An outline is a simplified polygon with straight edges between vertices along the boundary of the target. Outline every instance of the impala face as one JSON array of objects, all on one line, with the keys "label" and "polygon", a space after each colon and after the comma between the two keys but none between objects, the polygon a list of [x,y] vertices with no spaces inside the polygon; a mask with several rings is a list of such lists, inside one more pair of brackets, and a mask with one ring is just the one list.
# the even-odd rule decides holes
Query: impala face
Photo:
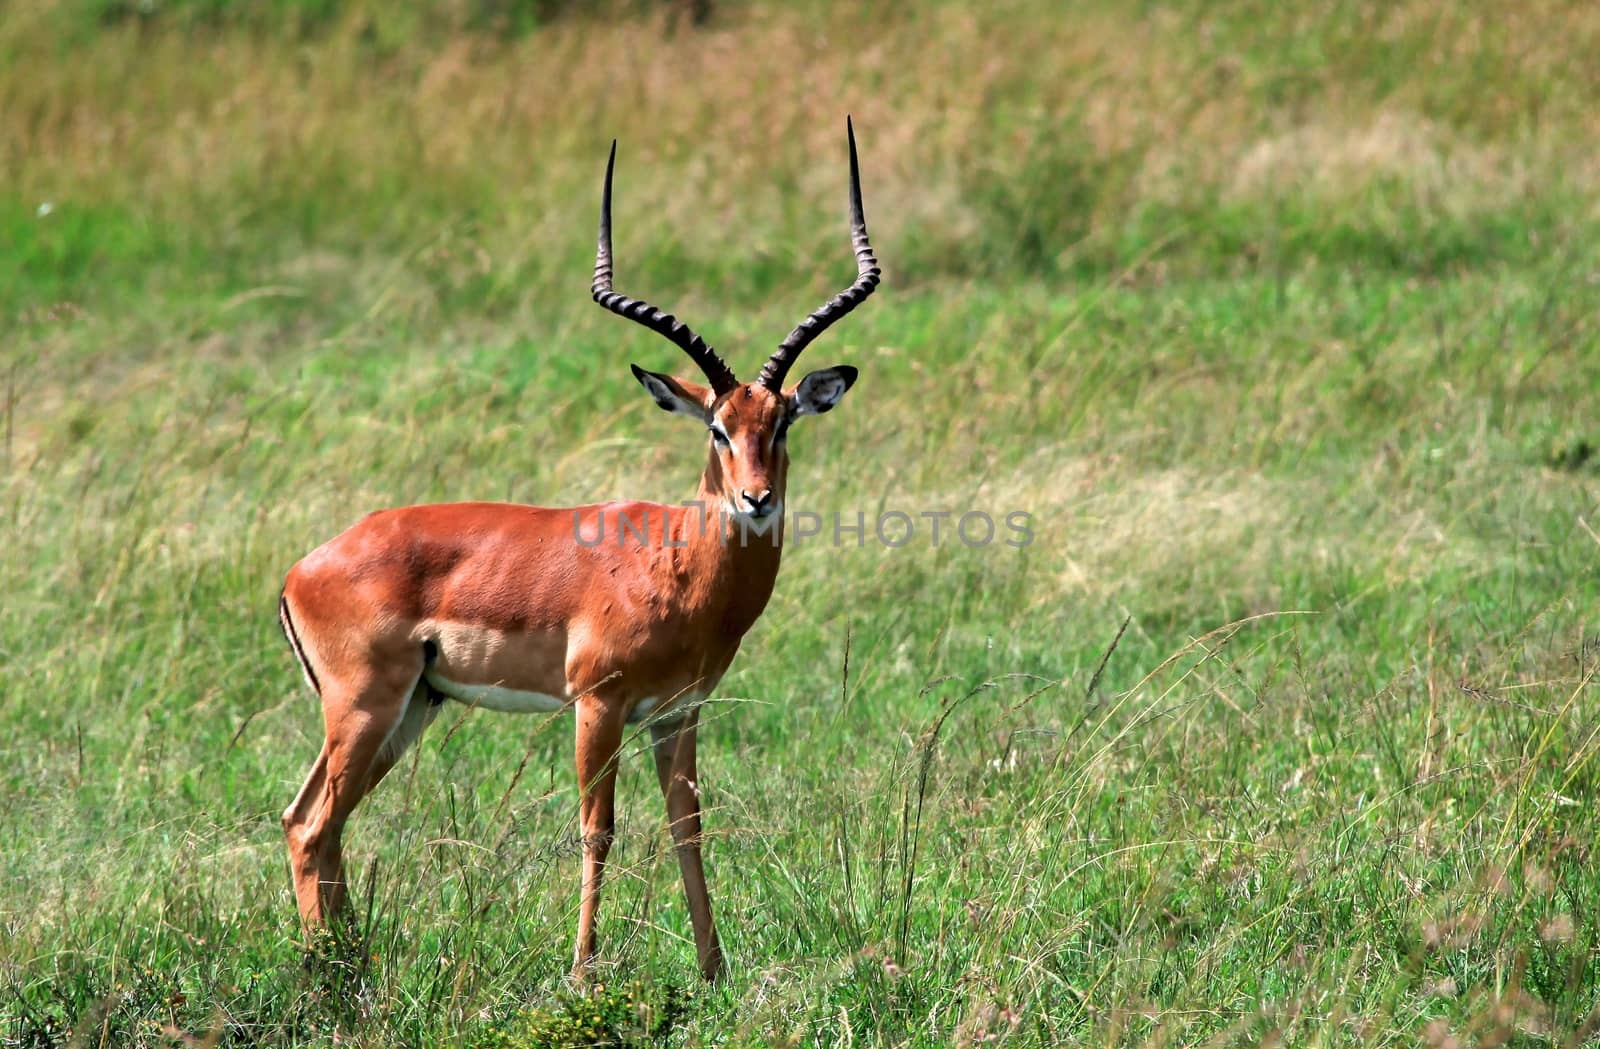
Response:
[{"label": "impala face", "polygon": [[770,519],[783,513],[788,464],[786,440],[789,429],[800,416],[826,413],[836,405],[857,379],[858,371],[851,366],[835,366],[810,373],[795,387],[777,392],[760,383],[738,385],[719,396],[709,387],[674,376],[650,372],[633,365],[633,373],[662,410],[699,420],[709,431],[709,461],[706,473],[708,487],[719,503],[706,511],[725,513],[739,526],[750,526],[763,535]]}]

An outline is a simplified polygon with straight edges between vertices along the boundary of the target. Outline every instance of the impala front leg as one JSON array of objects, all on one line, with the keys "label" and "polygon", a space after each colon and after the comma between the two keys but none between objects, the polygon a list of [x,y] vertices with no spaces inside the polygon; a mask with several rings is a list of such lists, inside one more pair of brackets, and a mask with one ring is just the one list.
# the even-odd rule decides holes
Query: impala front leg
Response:
[{"label": "impala front leg", "polygon": [[580,981],[586,976],[596,953],[596,916],[606,860],[614,835],[614,800],[617,765],[624,725],[623,705],[592,694],[580,700],[577,706],[576,764],[580,798],[580,827],[582,851],[582,876],[579,920],[572,978]]},{"label": "impala front leg", "polygon": [[669,824],[681,870],[701,971],[706,980],[716,980],[722,968],[722,955],[712,915],[701,855],[701,825],[696,763],[696,729],[699,711],[696,707],[679,722],[652,725],[653,750],[659,782],[667,805]]}]

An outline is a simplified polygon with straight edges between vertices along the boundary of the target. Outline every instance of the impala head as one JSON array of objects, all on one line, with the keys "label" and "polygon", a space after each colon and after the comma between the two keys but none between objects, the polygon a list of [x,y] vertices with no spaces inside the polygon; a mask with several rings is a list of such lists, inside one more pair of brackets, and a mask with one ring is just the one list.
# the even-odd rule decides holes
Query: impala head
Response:
[{"label": "impala head", "polygon": [[801,416],[828,412],[839,402],[858,376],[856,368],[840,365],[811,372],[794,385],[784,386],[789,370],[807,345],[876,290],[881,274],[869,243],[863,212],[853,127],[847,122],[850,169],[850,225],[859,274],[853,284],[808,316],[781,342],[752,383],[740,383],[727,363],[698,335],[672,315],[612,290],[611,199],[616,146],[613,142],[605,178],[592,294],[597,303],[668,338],[685,352],[705,376],[707,384],[631,366],[634,375],[663,410],[692,417],[707,429],[710,457],[706,473],[708,487],[726,512],[742,519],[760,521],[782,511],[788,463],[786,437],[789,427]]}]

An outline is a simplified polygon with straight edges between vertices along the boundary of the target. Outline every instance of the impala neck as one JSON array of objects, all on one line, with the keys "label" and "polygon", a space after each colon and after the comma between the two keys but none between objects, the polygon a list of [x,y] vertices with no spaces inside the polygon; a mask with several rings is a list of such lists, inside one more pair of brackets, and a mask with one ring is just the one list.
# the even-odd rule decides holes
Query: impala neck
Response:
[{"label": "impala neck", "polygon": [[687,509],[686,533],[692,537],[686,550],[702,567],[708,605],[721,605],[725,628],[741,636],[762,613],[772,593],[780,565],[784,515],[781,511],[768,521],[760,522],[766,528],[758,533],[753,525],[746,525],[741,532],[741,523],[727,512],[727,497],[723,492],[714,462],[703,475],[696,497],[705,510]]}]

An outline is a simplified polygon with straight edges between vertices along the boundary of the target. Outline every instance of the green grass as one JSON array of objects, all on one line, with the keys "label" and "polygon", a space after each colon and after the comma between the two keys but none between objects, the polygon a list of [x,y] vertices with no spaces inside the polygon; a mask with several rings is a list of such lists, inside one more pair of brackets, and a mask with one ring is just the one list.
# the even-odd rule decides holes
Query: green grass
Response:
[{"label": "green grass", "polygon": [[[0,698],[0,1044],[542,1045],[582,1030],[648,1043],[757,1045],[1578,1045],[1600,1030],[1596,673],[1600,659],[1600,171],[1592,161],[1600,19],[1588,5],[1342,4],[1315,18],[1276,3],[1006,4],[992,10],[723,6],[703,28],[627,5],[602,18],[538,4],[437,6],[406,21],[364,3],[112,5],[64,2],[9,7],[0,34]],[[701,754],[711,888],[731,969],[702,988],[657,792],[639,739],[624,754],[618,846],[601,917],[603,991],[585,999],[564,987],[577,905],[570,723],[448,710],[348,830],[360,936],[304,954],[277,821],[320,745],[320,715],[279,635],[273,606],[287,566],[373,507],[469,497],[564,503],[691,495],[703,439],[654,410],[625,367],[685,368],[671,346],[594,308],[586,294],[603,149],[618,136],[618,287],[676,309],[744,371],[850,273],[842,203],[844,112],[854,111],[883,290],[806,355],[863,369],[848,401],[794,435],[790,504],[816,512],[1029,511],[1032,546],[794,547],[769,605],[704,720]]]}]

